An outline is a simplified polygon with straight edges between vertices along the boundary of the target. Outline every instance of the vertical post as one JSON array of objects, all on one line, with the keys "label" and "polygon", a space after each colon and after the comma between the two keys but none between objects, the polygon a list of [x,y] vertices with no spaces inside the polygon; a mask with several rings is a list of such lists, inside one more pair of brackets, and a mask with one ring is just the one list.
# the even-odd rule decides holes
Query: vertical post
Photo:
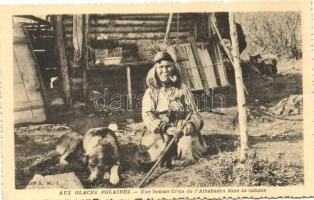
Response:
[{"label": "vertical post", "polygon": [[164,39],[164,44],[166,44],[169,36],[170,29],[173,16],[173,13],[170,13],[169,16],[167,24],[166,31]]},{"label": "vertical post", "polygon": [[84,16],[84,38],[83,36],[84,40],[83,46],[84,48],[84,62],[85,66],[83,68],[83,75],[82,79],[83,89],[83,94],[85,98],[87,95],[88,82],[87,79],[87,69],[89,68],[88,63],[88,46],[89,28],[89,16],[90,15],[86,14]]},{"label": "vertical post", "polygon": [[63,32],[62,17],[61,15],[57,15],[55,16],[56,42],[58,52],[58,56],[59,64],[62,80],[63,92],[64,92],[65,100],[66,105],[71,106],[72,104],[71,94],[70,85],[69,73],[67,60],[65,51],[64,40]]},{"label": "vertical post", "polygon": [[232,47],[232,55],[234,64],[236,84],[237,100],[238,109],[239,115],[238,114],[239,118],[240,140],[240,160],[243,161],[247,158],[248,143],[247,124],[247,116],[245,104],[246,104],[245,96],[244,91],[244,86],[242,76],[242,71],[240,66],[238,41],[236,29],[234,13],[229,13],[230,36],[231,37]]},{"label": "vertical post", "polygon": [[128,110],[132,110],[133,109],[132,104],[133,106],[132,101],[132,92],[131,77],[131,71],[130,66],[128,66],[126,67],[127,77],[127,93],[128,91],[127,98],[128,106]]}]

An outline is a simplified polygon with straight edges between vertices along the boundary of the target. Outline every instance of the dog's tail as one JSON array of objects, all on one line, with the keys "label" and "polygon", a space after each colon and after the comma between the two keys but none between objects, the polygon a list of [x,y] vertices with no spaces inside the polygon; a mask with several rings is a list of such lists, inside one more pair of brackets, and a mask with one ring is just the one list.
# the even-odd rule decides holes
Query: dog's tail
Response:
[{"label": "dog's tail", "polygon": [[25,170],[22,170],[26,173],[30,173],[34,168],[51,160],[57,157],[58,155],[59,157],[59,153],[55,150],[51,150],[53,151],[49,151],[47,154],[40,158],[36,160],[29,166],[23,169]]},{"label": "dog's tail", "polygon": [[108,129],[109,129],[115,132],[116,131],[119,129],[117,123],[112,122],[108,125]]}]

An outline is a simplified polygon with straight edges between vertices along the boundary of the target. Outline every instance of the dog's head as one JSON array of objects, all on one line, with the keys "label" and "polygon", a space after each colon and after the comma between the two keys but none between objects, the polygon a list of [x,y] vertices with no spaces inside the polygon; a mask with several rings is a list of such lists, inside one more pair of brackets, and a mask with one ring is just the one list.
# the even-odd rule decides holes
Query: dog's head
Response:
[{"label": "dog's head", "polygon": [[100,150],[96,150],[94,154],[88,154],[90,155],[84,154],[83,159],[84,159],[84,163],[88,166],[90,172],[90,176],[89,179],[91,182],[95,180],[100,176],[101,176],[104,170],[104,156],[102,150],[98,149]]},{"label": "dog's head", "polygon": [[83,139],[85,153],[83,157],[84,162],[88,167],[90,171],[90,175],[89,180],[92,181],[96,180],[100,176],[102,176],[105,171],[116,162],[117,157],[119,149],[116,138],[114,133],[118,128],[116,124],[112,124],[107,128],[102,128],[104,127],[96,128],[92,129],[86,133],[84,140]]}]

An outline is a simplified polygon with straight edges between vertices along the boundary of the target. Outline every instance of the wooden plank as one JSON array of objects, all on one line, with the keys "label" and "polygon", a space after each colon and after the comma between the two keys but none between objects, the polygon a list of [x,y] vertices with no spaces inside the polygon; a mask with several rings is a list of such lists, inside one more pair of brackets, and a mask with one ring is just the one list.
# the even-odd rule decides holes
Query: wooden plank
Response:
[{"label": "wooden plank", "polygon": [[18,83],[22,84],[22,79],[20,71],[18,67],[17,61],[16,58],[14,51],[13,54],[14,52],[13,59],[13,71],[14,75],[13,80],[14,78],[14,84]]},{"label": "wooden plank", "polygon": [[18,112],[23,111],[37,109],[44,109],[44,107],[41,101],[36,102],[32,101],[34,102],[25,101],[27,102],[19,102],[14,105],[14,112]]},{"label": "wooden plank", "polygon": [[33,81],[38,83],[39,86],[39,82],[37,79],[37,73],[35,67],[35,63],[33,59],[29,49],[28,46],[19,44],[15,45],[14,45],[13,49],[16,56],[21,74],[21,75],[25,81],[29,81],[33,80]]},{"label": "wooden plank", "polygon": [[27,96],[25,88],[23,83],[14,83],[14,109],[18,104],[20,102],[29,102],[28,96]]},{"label": "wooden plank", "polygon": [[18,59],[17,65],[21,75],[22,79],[29,101],[35,100],[42,99],[42,97],[40,89],[41,89],[39,81],[37,77],[37,73],[35,69],[35,63],[31,56],[30,51],[28,47],[24,45],[14,45],[14,54],[16,55],[16,59]]},{"label": "wooden plank", "polygon": [[31,110],[26,110],[28,111],[14,112],[14,123],[16,124],[25,123],[29,123],[34,121],[33,119],[33,115]]},{"label": "wooden plank", "polygon": [[204,68],[203,68],[204,66],[201,60],[201,59],[197,46],[193,37],[191,37],[187,39],[190,43],[191,47],[195,62],[197,69],[198,70],[201,81],[204,88],[207,89],[209,88],[209,86],[206,75]]},{"label": "wooden plank", "polygon": [[37,100],[43,101],[42,102],[43,106],[44,104],[41,93],[40,94],[40,89],[41,89],[38,84],[38,83],[32,81],[26,82],[25,80],[24,84],[30,101]]},{"label": "wooden plank", "polygon": [[31,53],[31,58],[34,62],[35,64],[34,66],[36,73],[37,76],[36,76],[39,83],[40,88],[39,88],[38,92],[42,95],[42,99],[44,102],[44,109],[46,113],[45,115],[45,119],[47,117],[47,113],[50,111],[49,107],[49,103],[46,88],[44,82],[38,62],[36,56],[33,51],[34,49],[30,40],[30,36],[29,36],[27,31],[23,24],[21,27],[23,29],[24,33],[25,34],[28,41],[28,46],[29,50]]},{"label": "wooden plank", "polygon": [[14,122],[15,124],[28,123],[36,123],[46,121],[47,119],[45,114],[45,110],[43,108],[39,108],[39,109],[28,110],[16,112],[14,112]]},{"label": "wooden plank", "polygon": [[217,43],[216,48],[216,52],[217,52],[216,54],[218,58],[218,64],[219,62],[218,69],[219,76],[220,78],[221,86],[225,86],[229,85],[229,84],[227,76],[225,67],[223,62],[223,58],[222,56],[220,47],[219,47]]},{"label": "wooden plank", "polygon": [[[191,77],[192,77],[192,74],[189,67],[189,62],[187,61],[182,61],[184,62],[180,62],[179,65],[181,70],[183,81],[190,89],[193,89],[194,87]],[[177,57],[188,58],[185,51],[184,51],[183,47],[178,45],[179,46],[176,46]]]},{"label": "wooden plank", "polygon": [[21,24],[13,24],[13,36],[19,38],[23,38],[27,39],[26,38],[25,34],[21,26]]},{"label": "wooden plank", "polygon": [[189,67],[191,70],[192,76],[191,76],[194,87],[193,89],[203,89],[203,87],[199,71],[198,70],[197,66],[193,53],[191,46],[192,45],[185,45],[184,48],[186,52],[186,54],[189,60]]},{"label": "wooden plank", "polygon": [[209,88],[214,88],[218,86],[213,66],[213,64],[210,57],[208,50],[202,43],[200,48],[197,48],[201,59],[202,65],[202,66],[206,67],[204,69],[207,82],[209,86]]}]

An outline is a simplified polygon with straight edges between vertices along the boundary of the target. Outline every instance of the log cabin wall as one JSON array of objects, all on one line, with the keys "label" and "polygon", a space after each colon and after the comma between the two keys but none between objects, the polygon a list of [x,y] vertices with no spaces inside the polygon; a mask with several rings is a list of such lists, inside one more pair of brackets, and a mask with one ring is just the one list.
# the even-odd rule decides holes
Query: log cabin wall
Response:
[{"label": "log cabin wall", "polygon": [[[169,13],[165,14],[125,14],[89,15],[89,43],[92,48],[108,48],[123,47],[123,58],[136,58],[140,60],[151,60],[153,54],[152,47],[162,43],[165,35]],[[207,15],[188,13],[183,14],[174,14],[171,25],[170,32],[168,39],[171,43],[175,43],[178,37],[178,42],[183,43],[187,42],[187,38],[193,36],[199,41],[207,37]],[[108,88],[108,90],[122,93],[126,92],[124,86],[126,82],[125,75],[125,70],[119,70],[109,71],[105,74],[100,74],[92,71],[89,75],[89,90],[94,90],[103,91],[104,88]],[[70,73],[72,97],[79,100],[82,96],[82,70],[83,66],[72,66],[70,68]],[[63,15],[63,24],[64,28],[66,53],[69,60],[73,60],[73,43],[72,39],[73,23],[73,15]],[[142,93],[144,89],[143,86],[144,80],[143,80],[151,66],[143,66],[132,69],[132,78],[133,84],[132,86],[136,93]],[[120,86],[120,88],[109,88],[116,86]]]}]

